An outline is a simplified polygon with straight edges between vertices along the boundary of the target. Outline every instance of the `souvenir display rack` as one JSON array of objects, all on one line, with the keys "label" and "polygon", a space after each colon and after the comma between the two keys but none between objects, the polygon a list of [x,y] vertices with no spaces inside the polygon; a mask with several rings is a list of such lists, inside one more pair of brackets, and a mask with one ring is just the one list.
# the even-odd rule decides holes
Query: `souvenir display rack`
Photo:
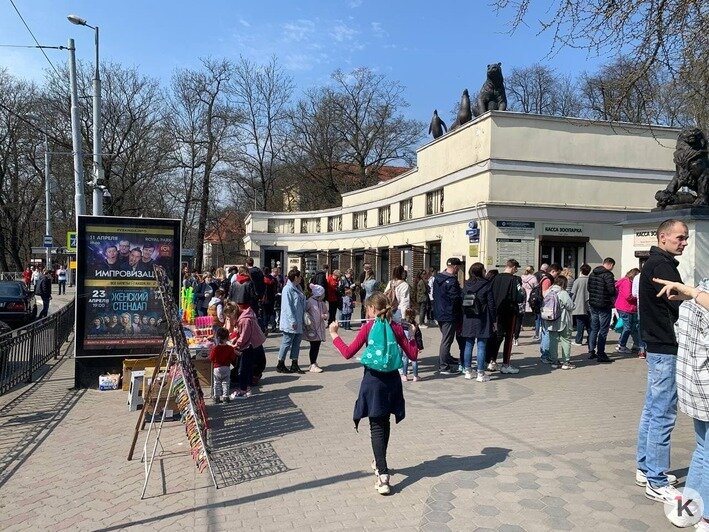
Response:
[{"label": "souvenir display rack", "polygon": [[[161,399],[164,387],[169,380],[169,391],[164,400],[161,419],[156,419],[160,400],[155,402],[144,446],[143,457],[145,468],[145,479],[140,499],[144,497],[158,445],[162,448],[160,436],[170,398],[174,396],[184,424],[191,450],[192,456],[199,471],[209,470],[214,486],[218,488],[209,455],[209,450],[206,444],[208,428],[208,420],[204,398],[189,351],[178,311],[174,301],[167,277],[163,268],[155,265],[155,270],[158,287],[157,291],[163,303],[170,342],[166,346],[168,350],[166,372],[160,383],[157,397]],[[150,457],[148,452],[153,428],[158,423]],[[159,377],[161,366],[157,366],[152,386]]]}]

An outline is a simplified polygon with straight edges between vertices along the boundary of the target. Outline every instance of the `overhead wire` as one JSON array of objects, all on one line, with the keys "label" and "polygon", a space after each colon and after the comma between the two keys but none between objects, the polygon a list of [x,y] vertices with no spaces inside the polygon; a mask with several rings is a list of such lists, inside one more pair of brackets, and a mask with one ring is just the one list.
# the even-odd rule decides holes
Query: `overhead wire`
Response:
[{"label": "overhead wire", "polygon": [[27,23],[24,18],[15,4],[14,0],[9,0],[11,4],[20,18],[27,30],[30,34],[38,47],[52,68],[59,77],[59,72],[52,62],[49,57],[44,50],[44,47],[42,47]]}]

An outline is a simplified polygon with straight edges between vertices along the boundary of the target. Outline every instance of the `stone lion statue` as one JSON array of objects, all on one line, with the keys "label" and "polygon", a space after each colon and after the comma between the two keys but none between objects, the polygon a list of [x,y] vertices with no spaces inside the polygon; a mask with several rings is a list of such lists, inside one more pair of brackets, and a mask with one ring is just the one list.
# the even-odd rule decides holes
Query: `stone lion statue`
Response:
[{"label": "stone lion statue", "polygon": [[[707,140],[703,132],[698,128],[689,128],[681,131],[678,137],[673,159],[675,164],[675,174],[665,189],[657,192],[655,198],[660,209],[673,205],[687,205],[704,206],[709,205],[709,159],[707,153]],[[690,192],[682,191],[683,188],[688,189]]]},{"label": "stone lion statue", "polygon": [[501,63],[487,64],[487,78],[480,91],[476,102],[472,110],[474,116],[478,116],[490,110],[496,110],[505,111],[507,106],[507,101],[502,71],[501,67]]}]

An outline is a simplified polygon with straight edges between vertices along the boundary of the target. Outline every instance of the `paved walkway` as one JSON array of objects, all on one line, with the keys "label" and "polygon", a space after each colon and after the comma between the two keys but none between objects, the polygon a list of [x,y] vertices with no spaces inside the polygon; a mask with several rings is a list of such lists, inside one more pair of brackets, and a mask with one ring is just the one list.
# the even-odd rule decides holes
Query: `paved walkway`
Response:
[{"label": "paved walkway", "polygon": [[[367,422],[355,433],[350,417],[362,370],[358,362],[342,360],[328,343],[320,356],[325,373],[299,376],[279,375],[273,369],[278,337],[267,340],[269,363],[261,393],[248,400],[210,407],[215,468],[221,489],[213,489],[208,474],[197,473],[189,458],[184,430],[178,422],[166,423],[162,436],[164,452],[154,468],[146,500],[139,500],[143,479],[142,434],[135,461],[125,461],[137,415],[127,411],[125,392],[70,391],[73,360],[63,358],[40,383],[0,398],[0,439],[4,458],[0,464],[0,529],[105,530],[137,529],[260,530],[475,530],[671,530],[660,504],[648,501],[634,484],[634,451],[636,428],[644,392],[645,362],[629,357],[610,365],[589,365],[574,347],[579,367],[573,372],[553,371],[539,362],[528,332],[512,356],[522,370],[518,376],[496,376],[489,384],[432,375],[439,332],[429,328],[424,335],[427,344],[421,369],[424,381],[406,384],[407,419],[393,428],[389,452],[394,494],[384,498],[375,492]],[[673,471],[684,480],[693,442],[689,419],[681,415],[673,435]]]}]

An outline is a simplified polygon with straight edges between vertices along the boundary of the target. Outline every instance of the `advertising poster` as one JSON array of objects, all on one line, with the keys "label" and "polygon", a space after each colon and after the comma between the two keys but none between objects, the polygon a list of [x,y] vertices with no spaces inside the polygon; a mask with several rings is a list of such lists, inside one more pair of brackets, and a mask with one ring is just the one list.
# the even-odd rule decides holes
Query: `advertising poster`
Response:
[{"label": "advertising poster", "polygon": [[80,216],[77,234],[77,292],[76,357],[135,356],[158,354],[161,350],[167,330],[162,303],[157,293],[157,286],[153,267],[156,263],[164,268],[174,291],[173,296],[179,301],[179,282],[175,283],[175,275],[179,276],[181,220],[135,218]]}]

